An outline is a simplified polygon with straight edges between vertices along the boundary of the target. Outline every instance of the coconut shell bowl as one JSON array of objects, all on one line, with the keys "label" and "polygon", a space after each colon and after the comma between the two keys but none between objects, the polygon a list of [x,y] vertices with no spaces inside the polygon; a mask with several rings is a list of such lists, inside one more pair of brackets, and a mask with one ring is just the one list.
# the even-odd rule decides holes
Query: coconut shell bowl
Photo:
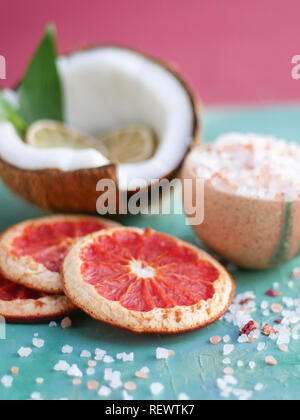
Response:
[{"label": "coconut shell bowl", "polygon": [[[264,269],[273,268],[294,257],[300,250],[300,216],[299,181],[295,178],[297,174],[296,163],[299,158],[300,150],[298,146],[293,144],[288,146],[285,142],[267,137],[235,134],[226,136],[218,140],[215,145],[198,147],[191,151],[184,164],[182,175],[182,179],[189,179],[204,178],[204,222],[193,227],[196,234],[209,248],[231,263],[246,269]],[[241,162],[245,163],[245,155],[239,155],[232,151],[231,147],[245,147],[250,155],[255,155],[245,173],[241,166]],[[237,163],[231,160],[238,156],[240,159],[236,169],[232,172],[229,165]],[[259,186],[251,184],[251,176],[254,172]],[[219,164],[222,159],[227,161],[219,167],[223,169],[218,173]],[[262,152],[256,149],[261,147],[267,148]],[[231,177],[235,177],[233,182],[228,182]],[[248,178],[244,179],[246,173]]]}]

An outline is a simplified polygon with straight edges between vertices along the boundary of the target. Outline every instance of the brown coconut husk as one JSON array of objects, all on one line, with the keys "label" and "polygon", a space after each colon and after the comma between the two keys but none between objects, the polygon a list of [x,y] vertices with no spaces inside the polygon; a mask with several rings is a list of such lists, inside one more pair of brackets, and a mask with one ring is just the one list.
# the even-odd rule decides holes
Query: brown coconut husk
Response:
[{"label": "brown coconut husk", "polygon": [[[86,169],[70,172],[64,172],[56,169],[40,170],[34,171],[17,168],[0,159],[0,175],[4,183],[11,191],[27,201],[47,210],[66,213],[88,213],[93,214],[97,213],[96,207],[96,203],[101,194],[95,190],[98,182],[103,179],[110,179],[115,182],[117,193],[116,201],[118,212],[119,194],[118,189],[117,168],[114,164],[94,169]],[[187,84],[175,68],[134,49],[122,46],[111,45],[97,47],[87,48],[71,52],[74,53],[95,48],[109,48],[113,47],[117,48],[130,50],[136,52],[166,68],[170,72],[177,78],[188,93],[193,111],[194,118],[190,146],[191,147],[200,143],[200,133],[201,129],[198,117],[199,105]],[[185,157],[183,155],[181,164],[170,173],[166,174],[162,179],[167,178],[171,178],[177,174],[180,169]],[[128,198],[136,192],[133,191],[128,193]],[[189,148],[186,149],[188,154]]]}]

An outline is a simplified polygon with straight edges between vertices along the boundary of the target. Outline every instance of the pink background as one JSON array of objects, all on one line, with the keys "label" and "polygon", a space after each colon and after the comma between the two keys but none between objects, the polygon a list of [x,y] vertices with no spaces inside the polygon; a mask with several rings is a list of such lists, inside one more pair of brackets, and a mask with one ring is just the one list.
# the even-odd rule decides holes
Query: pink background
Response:
[{"label": "pink background", "polygon": [[300,80],[296,81],[291,78],[291,60],[294,55],[300,54],[300,0],[294,0],[84,0],[0,0],[0,54],[5,56],[7,61],[7,78],[5,85],[10,86],[19,79],[27,62],[43,32],[46,21],[53,21],[57,23],[59,34],[59,48],[62,53],[74,48],[88,44],[119,43],[139,48],[153,55],[177,64],[198,94],[208,104],[240,102],[291,101],[300,99]]}]

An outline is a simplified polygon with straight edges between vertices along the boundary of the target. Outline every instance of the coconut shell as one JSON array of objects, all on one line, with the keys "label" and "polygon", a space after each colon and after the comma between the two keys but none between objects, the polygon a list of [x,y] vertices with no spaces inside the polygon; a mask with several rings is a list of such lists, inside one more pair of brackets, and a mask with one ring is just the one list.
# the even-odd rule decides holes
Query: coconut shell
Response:
[{"label": "coconut shell", "polygon": [[87,213],[96,214],[96,202],[102,193],[96,191],[97,182],[103,179],[110,179],[117,184],[116,166],[112,165],[94,169],[87,169],[70,172],[65,172],[58,170],[39,170],[35,171],[19,169],[0,159],[0,174],[4,183],[11,191],[27,201],[36,205],[41,208],[57,212]]},{"label": "coconut shell", "polygon": [[[117,213],[119,208],[119,195],[118,186],[117,169],[115,165],[111,165],[104,167],[93,169],[86,169],[70,172],[65,172],[53,169],[32,171],[33,170],[23,170],[13,166],[0,159],[0,176],[5,184],[11,191],[27,201],[41,208],[55,212],[66,213],[88,213],[93,214],[97,213],[96,202],[102,193],[96,191],[97,182],[103,179],[110,179],[115,182],[117,193],[116,201]],[[159,64],[165,68],[176,77],[188,93],[193,111],[193,125],[192,129],[190,147],[194,146],[200,143],[201,127],[198,116],[200,109],[200,105],[196,100],[191,90],[186,82],[178,72],[175,66],[166,64],[135,49],[116,45],[106,45],[81,49],[84,51],[95,48],[108,48],[112,47],[134,51]],[[176,175],[180,169],[185,157],[186,156],[182,156],[182,160],[179,166],[170,173],[166,174],[164,178],[170,179]],[[130,191],[127,198],[136,192]],[[79,51],[74,50],[70,55]],[[154,173],[152,178],[156,178]]]},{"label": "coconut shell", "polygon": [[[300,201],[289,203],[277,200],[268,200],[249,198],[228,193],[214,188],[209,182],[205,182],[204,215],[204,221],[201,225],[193,226],[195,232],[202,242],[215,252],[230,262],[243,268],[252,269],[262,269],[273,268],[294,257],[300,250]],[[195,180],[196,176],[191,166],[189,156],[185,162],[182,173],[182,178]]]}]

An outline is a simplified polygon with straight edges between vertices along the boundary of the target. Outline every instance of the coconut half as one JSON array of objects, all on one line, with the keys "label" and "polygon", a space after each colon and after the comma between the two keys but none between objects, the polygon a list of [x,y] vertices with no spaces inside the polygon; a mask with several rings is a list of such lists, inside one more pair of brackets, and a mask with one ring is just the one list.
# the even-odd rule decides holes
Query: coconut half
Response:
[{"label": "coconut half", "polygon": [[[135,191],[141,187],[150,186],[153,181],[169,177],[178,169],[191,146],[198,141],[199,127],[195,100],[189,89],[178,74],[165,65],[138,52],[125,48],[109,46],[80,51],[58,59],[58,67],[62,82],[65,102],[65,120],[69,126],[86,134],[97,135],[134,124],[141,124],[151,127],[158,137],[159,142],[155,155],[144,162],[129,164],[110,165],[98,151],[89,149],[81,151],[56,149],[38,150],[35,155],[30,149],[23,146],[22,153],[15,153],[6,146],[17,142],[15,131],[0,122],[0,173],[5,183],[15,192],[38,205],[52,210],[67,211],[82,211],[95,212],[97,196],[96,187],[97,181],[108,177],[117,182],[118,187],[122,192]],[[80,186],[89,190],[88,194],[75,186],[75,179],[80,181]],[[32,191],[37,188],[43,190],[47,186],[47,191]],[[55,188],[57,197],[52,196]],[[44,153],[41,159],[38,153]],[[60,184],[54,186],[53,182]]]}]

